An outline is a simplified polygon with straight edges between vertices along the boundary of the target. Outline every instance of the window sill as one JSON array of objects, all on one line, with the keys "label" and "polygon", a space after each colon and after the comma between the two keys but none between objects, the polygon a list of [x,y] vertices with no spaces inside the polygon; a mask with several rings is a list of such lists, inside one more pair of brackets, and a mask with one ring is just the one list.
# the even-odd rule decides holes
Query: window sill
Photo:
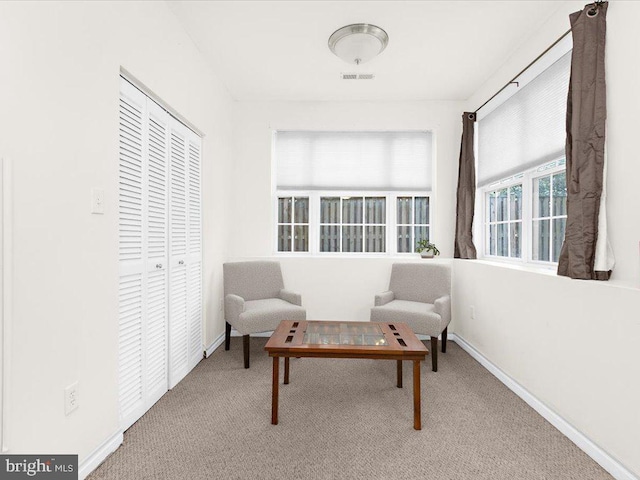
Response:
[{"label": "window sill", "polygon": [[471,262],[494,267],[503,268],[536,274],[544,275],[556,278],[562,281],[588,282],[594,285],[600,285],[604,288],[612,288],[636,291],[640,290],[640,286],[623,281],[614,279],[607,281],[588,280],[572,279],[568,277],[557,275],[557,265],[553,265],[548,267],[528,264],[517,264],[504,261],[483,258],[474,260],[456,259],[457,261]]},{"label": "window sill", "polygon": [[440,256],[428,259],[424,259],[417,253],[398,254],[380,253],[319,253],[297,252],[276,252],[272,256],[279,259],[323,259],[342,260],[369,259],[415,261],[432,261],[439,262],[444,260],[451,261],[451,257],[446,257]]},{"label": "window sill", "polygon": [[542,274],[550,276],[557,276],[557,265],[539,265],[519,263],[514,263],[505,261],[483,258],[481,259],[470,260],[476,263],[488,265],[522,271]]}]

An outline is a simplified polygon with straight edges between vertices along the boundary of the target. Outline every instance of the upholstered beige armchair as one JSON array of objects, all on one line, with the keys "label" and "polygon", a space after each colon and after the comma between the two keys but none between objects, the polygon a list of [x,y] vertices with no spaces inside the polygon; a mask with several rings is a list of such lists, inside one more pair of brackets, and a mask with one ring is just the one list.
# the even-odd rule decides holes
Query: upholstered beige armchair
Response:
[{"label": "upholstered beige armchair", "polygon": [[439,264],[430,260],[419,263],[397,263],[392,265],[391,277],[388,291],[375,296],[375,305],[371,310],[371,321],[382,322],[403,322],[409,325],[415,333],[430,336],[431,341],[432,371],[437,372],[437,337],[442,334],[441,344],[443,353],[446,353],[447,328],[451,318],[451,274],[449,265]]},{"label": "upholstered beige armchair", "polygon": [[224,308],[226,324],[225,335],[225,350],[230,350],[231,327],[243,336],[244,367],[249,369],[249,335],[253,333],[273,331],[282,320],[306,320],[306,311],[302,306],[301,296],[285,289],[279,262],[271,261],[249,261],[243,262],[224,263],[223,267],[224,277]]}]

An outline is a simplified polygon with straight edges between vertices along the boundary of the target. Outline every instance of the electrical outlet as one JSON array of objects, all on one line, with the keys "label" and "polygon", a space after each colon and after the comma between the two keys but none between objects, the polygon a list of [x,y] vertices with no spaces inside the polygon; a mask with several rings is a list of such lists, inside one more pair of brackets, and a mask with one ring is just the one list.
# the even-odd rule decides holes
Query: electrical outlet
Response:
[{"label": "electrical outlet", "polygon": [[64,389],[65,396],[65,415],[68,415],[78,408],[79,403],[78,388],[78,382],[75,382]]},{"label": "electrical outlet", "polygon": [[474,306],[470,306],[470,317],[472,320],[475,319],[475,308]]}]

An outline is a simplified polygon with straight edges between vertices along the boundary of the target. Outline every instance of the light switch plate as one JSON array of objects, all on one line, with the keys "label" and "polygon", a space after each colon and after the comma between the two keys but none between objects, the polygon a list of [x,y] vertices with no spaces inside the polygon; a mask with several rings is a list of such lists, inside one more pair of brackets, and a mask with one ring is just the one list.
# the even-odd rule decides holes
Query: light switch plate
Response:
[{"label": "light switch plate", "polygon": [[91,214],[104,214],[104,190],[99,188],[93,188],[91,191]]}]

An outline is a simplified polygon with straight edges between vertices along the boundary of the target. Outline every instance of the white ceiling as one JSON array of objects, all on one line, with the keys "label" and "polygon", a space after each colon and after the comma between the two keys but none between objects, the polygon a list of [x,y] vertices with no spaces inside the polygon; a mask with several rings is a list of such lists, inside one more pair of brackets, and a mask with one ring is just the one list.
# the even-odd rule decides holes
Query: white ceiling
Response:
[{"label": "white ceiling", "polygon": [[[306,1],[183,1],[168,1],[170,7],[236,100],[334,101],[464,100],[477,90],[559,7],[559,1]],[[357,67],[348,65],[330,52],[327,45],[328,38],[337,28],[354,23],[370,23],[383,28],[389,35],[389,43],[385,51],[375,59]],[[340,73],[375,73],[375,80],[341,80]]]}]

